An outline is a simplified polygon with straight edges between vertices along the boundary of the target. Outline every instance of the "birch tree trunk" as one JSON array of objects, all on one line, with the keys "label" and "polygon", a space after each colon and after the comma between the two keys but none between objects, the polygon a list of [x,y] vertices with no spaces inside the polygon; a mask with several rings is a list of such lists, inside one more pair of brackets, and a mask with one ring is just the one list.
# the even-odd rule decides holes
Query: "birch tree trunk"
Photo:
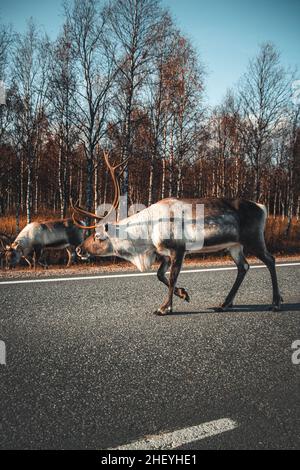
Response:
[{"label": "birch tree trunk", "polygon": [[161,191],[161,199],[164,199],[165,197],[165,189],[166,171],[166,164],[165,157],[163,157],[162,160],[162,174]]},{"label": "birch tree trunk", "polygon": [[182,169],[180,164],[179,163],[178,174],[177,184],[176,193],[176,197],[179,198],[181,193],[181,188],[182,186],[181,187],[182,180],[181,182],[182,174]]},{"label": "birch tree trunk", "polygon": [[64,217],[64,195],[63,184],[62,165],[62,146],[60,142],[59,154],[58,161],[58,185],[59,189],[60,205],[60,218],[63,219]]},{"label": "birch tree trunk", "polygon": [[150,166],[149,182],[148,195],[148,206],[152,205],[153,201],[153,186],[154,168],[154,152],[152,152]]},{"label": "birch tree trunk", "polygon": [[32,195],[32,164],[30,160],[28,163],[27,181],[27,185],[26,204],[27,224],[31,223],[31,219],[32,215],[31,213]]},{"label": "birch tree trunk", "polygon": [[95,168],[94,175],[94,212],[96,213],[98,205],[98,168]]},{"label": "birch tree trunk", "polygon": [[169,197],[172,197],[173,193],[173,179],[174,161],[174,156],[173,137],[173,130],[171,127],[170,134],[170,148],[169,167]]}]

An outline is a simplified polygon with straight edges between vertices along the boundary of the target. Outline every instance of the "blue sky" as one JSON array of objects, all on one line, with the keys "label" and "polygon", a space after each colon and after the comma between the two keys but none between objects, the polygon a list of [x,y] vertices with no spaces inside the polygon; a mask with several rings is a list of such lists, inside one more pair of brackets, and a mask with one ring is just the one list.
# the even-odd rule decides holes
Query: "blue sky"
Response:
[{"label": "blue sky", "polygon": [[[222,99],[228,87],[233,87],[246,68],[249,58],[256,54],[259,44],[265,41],[271,41],[275,43],[281,52],[283,65],[300,68],[300,0],[162,0],[162,4],[168,7],[183,31],[190,38],[207,70],[206,87],[208,100],[211,105],[217,104]],[[18,31],[24,30],[26,18],[33,16],[38,24],[42,25],[53,38],[56,34],[62,21],[62,13],[61,0],[1,0],[0,7],[0,16],[4,22],[12,22]]]}]

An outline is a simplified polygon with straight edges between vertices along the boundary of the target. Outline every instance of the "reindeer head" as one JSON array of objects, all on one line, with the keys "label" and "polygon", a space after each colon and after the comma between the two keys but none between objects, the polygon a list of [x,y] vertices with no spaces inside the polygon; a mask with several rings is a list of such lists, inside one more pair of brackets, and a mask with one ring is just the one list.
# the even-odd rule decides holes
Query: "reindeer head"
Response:
[{"label": "reindeer head", "polygon": [[85,261],[89,259],[90,255],[99,256],[109,256],[113,255],[113,247],[109,236],[107,231],[108,229],[108,224],[100,225],[96,228],[98,229],[91,235],[80,245],[76,248],[76,252],[80,259]]},{"label": "reindeer head", "polygon": [[15,244],[5,245],[3,253],[3,257],[5,261],[6,267],[11,268],[12,268],[16,267],[19,263],[23,255],[23,251],[20,245]]},{"label": "reindeer head", "polygon": [[[79,257],[84,260],[87,260],[91,254],[97,256],[110,256],[113,254],[113,250],[109,235],[108,234],[108,226],[107,222],[111,214],[118,209],[120,198],[120,188],[118,180],[115,173],[118,168],[123,167],[123,172],[128,159],[115,166],[112,166],[109,161],[109,154],[104,151],[104,159],[112,178],[115,192],[114,199],[110,210],[102,217],[82,209],[78,206],[73,206],[72,201],[71,204],[72,216],[74,224],[78,227],[84,230],[89,229],[98,229],[94,233],[87,238],[81,245],[77,247],[76,252]],[[88,227],[84,225],[81,225],[79,218],[83,216],[88,217],[100,221],[99,225],[93,225]]]}]

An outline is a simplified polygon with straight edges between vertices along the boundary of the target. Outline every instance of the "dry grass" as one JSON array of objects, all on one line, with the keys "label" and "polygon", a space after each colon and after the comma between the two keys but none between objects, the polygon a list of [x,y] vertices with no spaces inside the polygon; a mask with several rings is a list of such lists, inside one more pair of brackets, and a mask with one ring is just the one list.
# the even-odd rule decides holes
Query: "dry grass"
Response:
[{"label": "dry grass", "polygon": [[267,222],[265,234],[268,249],[274,253],[281,254],[285,254],[300,253],[300,221],[293,219],[290,226],[289,233],[287,233],[288,225],[288,218],[283,219],[280,217],[274,218],[270,217]]},{"label": "dry grass", "polygon": [[[15,215],[7,215],[0,218],[0,233],[4,234],[10,238],[16,238],[16,220]],[[43,214],[33,215],[32,221],[37,221],[42,222],[51,219],[55,219],[59,218],[59,214],[54,212],[48,211],[43,211]],[[26,215],[21,215],[20,218],[20,229],[23,229],[26,225],[27,221],[26,220]]]}]

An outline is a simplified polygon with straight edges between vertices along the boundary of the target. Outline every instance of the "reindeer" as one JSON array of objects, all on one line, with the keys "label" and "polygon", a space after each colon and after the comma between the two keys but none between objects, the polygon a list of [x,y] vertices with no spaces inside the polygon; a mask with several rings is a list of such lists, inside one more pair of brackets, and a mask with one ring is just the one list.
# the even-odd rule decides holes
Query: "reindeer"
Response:
[{"label": "reindeer", "polygon": [[[115,189],[115,197],[110,212],[104,217],[86,211],[78,206],[71,206],[73,222],[80,228],[84,228],[79,221],[79,216],[88,216],[95,219],[101,223],[88,228],[96,230],[76,250],[78,256],[85,260],[91,255],[103,257],[110,256],[117,256],[130,261],[141,271],[149,269],[156,259],[161,260],[157,273],[158,279],[169,288],[167,297],[161,306],[154,312],[158,315],[172,314],[174,294],[183,300],[189,302],[190,298],[185,288],[175,286],[186,253],[210,253],[228,250],[237,267],[237,276],[232,288],[223,303],[215,308],[215,311],[226,311],[232,309],[234,299],[250,267],[244,255],[244,249],[258,257],[267,267],[271,275],[273,294],[272,311],[279,311],[283,300],[279,291],[274,257],[267,251],[264,234],[267,212],[265,206],[245,199],[208,198],[204,199],[180,199],[170,198],[162,200],[136,214],[117,222],[108,223],[109,216],[118,209],[120,194],[119,184],[116,177],[116,169],[121,165],[113,166],[109,163],[108,153],[104,153],[105,161],[112,177]],[[165,274],[170,267],[169,280]],[[182,213],[189,213],[188,217],[183,218]],[[186,228],[179,233],[184,224]],[[199,206],[203,210],[198,211]]]},{"label": "reindeer", "polygon": [[0,233],[0,268],[2,269],[4,266],[5,256],[6,246],[11,243],[12,238],[1,232]]},{"label": "reindeer", "polygon": [[[34,267],[36,262],[47,268],[47,264],[42,262],[44,250],[59,249],[66,249],[68,254],[68,260],[67,267],[71,266],[72,257],[72,253],[75,247],[82,243],[84,239],[84,232],[74,225],[73,220],[69,218],[61,220],[52,220],[40,223],[34,222],[27,225],[19,234],[13,243],[5,247],[4,255],[7,267],[14,267],[24,258],[31,268],[33,266],[28,257],[33,255],[34,261]],[[81,222],[83,228],[83,222]]]}]

